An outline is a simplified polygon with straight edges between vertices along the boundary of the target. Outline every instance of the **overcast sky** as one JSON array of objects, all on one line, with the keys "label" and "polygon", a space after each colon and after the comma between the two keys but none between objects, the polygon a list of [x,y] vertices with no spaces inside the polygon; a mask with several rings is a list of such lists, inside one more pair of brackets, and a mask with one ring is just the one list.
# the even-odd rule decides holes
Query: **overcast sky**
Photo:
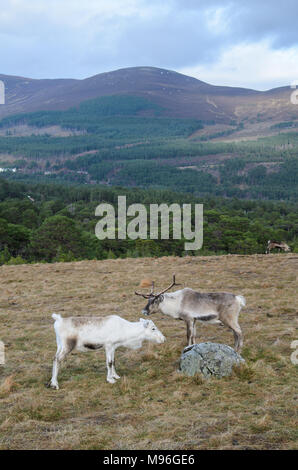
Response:
[{"label": "overcast sky", "polygon": [[117,0],[0,0],[0,65],[0,73],[38,78],[84,78],[99,73],[132,66],[153,66],[175,70],[214,84],[249,87],[262,90],[289,84],[298,79],[298,0]]}]

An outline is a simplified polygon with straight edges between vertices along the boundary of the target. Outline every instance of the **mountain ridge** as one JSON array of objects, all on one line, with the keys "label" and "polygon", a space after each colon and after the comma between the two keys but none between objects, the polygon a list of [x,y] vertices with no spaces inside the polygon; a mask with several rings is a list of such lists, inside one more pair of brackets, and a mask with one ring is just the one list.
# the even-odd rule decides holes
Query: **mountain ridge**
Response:
[{"label": "mountain ridge", "polygon": [[212,85],[192,77],[174,71],[153,67],[130,67],[98,74],[82,79],[63,78],[53,79],[34,79],[23,77],[0,74],[0,80],[4,81],[6,92],[6,104],[0,106],[0,118],[15,114],[49,110],[64,110],[77,105],[87,100],[103,96],[122,94],[139,96],[144,97],[164,108],[163,117],[191,118],[226,123],[232,120],[255,119],[262,115],[262,120],[285,120],[298,117],[298,109],[290,101],[291,91],[289,87],[274,88],[266,91],[261,91],[239,87],[233,87]]}]

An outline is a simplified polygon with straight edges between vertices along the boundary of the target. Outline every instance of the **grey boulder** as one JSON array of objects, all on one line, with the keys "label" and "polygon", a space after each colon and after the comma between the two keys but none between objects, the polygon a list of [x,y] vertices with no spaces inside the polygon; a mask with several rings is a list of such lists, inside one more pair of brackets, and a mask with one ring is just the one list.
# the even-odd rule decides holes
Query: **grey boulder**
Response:
[{"label": "grey boulder", "polygon": [[180,370],[187,375],[192,376],[199,373],[206,377],[214,376],[219,377],[227,376],[231,374],[234,365],[239,365],[245,362],[243,358],[230,347],[224,344],[205,342],[186,347],[181,354],[180,363]]}]

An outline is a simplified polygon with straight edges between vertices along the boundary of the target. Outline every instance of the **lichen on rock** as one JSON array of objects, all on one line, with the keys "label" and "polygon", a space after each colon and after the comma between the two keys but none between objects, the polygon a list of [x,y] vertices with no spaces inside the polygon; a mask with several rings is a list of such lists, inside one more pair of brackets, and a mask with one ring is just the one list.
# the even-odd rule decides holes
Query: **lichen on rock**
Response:
[{"label": "lichen on rock", "polygon": [[209,342],[205,342],[186,347],[181,354],[180,363],[180,370],[187,375],[192,376],[199,373],[206,377],[214,376],[219,377],[227,376],[231,374],[234,365],[239,365],[245,362],[243,358],[233,349],[230,346],[223,344]]}]

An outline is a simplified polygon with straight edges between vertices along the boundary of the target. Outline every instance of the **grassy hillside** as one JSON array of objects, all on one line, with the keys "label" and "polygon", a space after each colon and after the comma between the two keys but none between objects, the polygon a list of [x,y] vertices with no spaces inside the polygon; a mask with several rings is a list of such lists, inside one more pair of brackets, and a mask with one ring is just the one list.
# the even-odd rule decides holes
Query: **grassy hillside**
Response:
[{"label": "grassy hillside", "polygon": [[297,200],[298,144],[297,121],[247,120],[233,120],[223,127],[213,122],[194,119],[171,118],[163,116],[163,108],[142,97],[114,95],[87,101],[65,111],[42,111],[6,117],[0,123],[0,167],[6,169],[5,175],[13,179],[43,182],[56,180],[80,183],[114,185],[148,188],[168,188],[198,195],[211,195],[249,199]]},{"label": "grassy hillside", "polygon": [[[297,367],[290,362],[291,342],[297,339],[297,308],[296,303],[298,256],[292,254],[270,255],[110,260],[0,267],[1,292],[0,297],[0,338],[6,343],[6,365],[0,367],[0,449],[286,449],[297,448]],[[133,294],[142,278],[153,278],[158,287],[167,286],[172,272],[176,272],[178,283],[205,291],[229,291],[245,295],[248,304],[239,317],[244,334],[243,356],[246,360],[246,367],[235,371],[233,376],[219,380],[206,380],[184,377],[177,371],[180,354],[185,344],[186,335],[184,323],[157,314],[152,318],[168,339],[164,345],[146,345],[139,351],[120,350],[116,353],[117,371],[123,377],[114,386],[105,382],[104,352],[71,354],[60,372],[60,391],[54,391],[43,387],[51,374],[52,361],[56,348],[51,312],[60,312],[63,316],[78,315],[105,315],[116,313],[130,320],[138,320],[144,301]],[[224,328],[210,325],[198,325],[198,340],[233,344],[232,334]]]}]

